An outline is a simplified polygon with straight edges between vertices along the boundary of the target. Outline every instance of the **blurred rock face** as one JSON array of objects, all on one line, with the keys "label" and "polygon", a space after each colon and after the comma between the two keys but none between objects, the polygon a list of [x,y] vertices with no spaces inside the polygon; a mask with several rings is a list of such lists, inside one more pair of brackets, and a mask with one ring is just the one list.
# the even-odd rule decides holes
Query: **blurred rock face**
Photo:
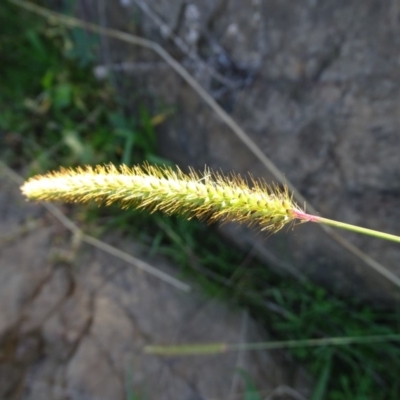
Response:
[{"label": "blurred rock face", "polygon": [[[118,3],[104,0],[103,11],[92,8],[91,18],[106,25],[126,29],[158,42],[186,67],[189,71],[245,130],[261,149],[299,190],[324,216],[394,233],[400,233],[400,137],[399,133],[400,79],[399,63],[400,37],[399,7],[396,2],[367,1],[269,0],[172,1],[138,0]],[[142,98],[152,106],[169,105],[175,108],[175,113],[159,132],[160,152],[180,164],[203,168],[204,164],[227,171],[250,172],[257,177],[272,178],[268,172],[253,155],[181,79],[152,52],[104,39],[102,49],[103,62],[108,65],[125,62],[131,63],[125,74],[115,75],[123,83],[118,87],[125,98],[132,96],[131,107],[135,108],[138,91],[147,93]],[[357,258],[352,256],[317,227],[303,226],[290,233],[268,238],[231,227],[223,228],[224,232],[242,245],[252,246],[274,266],[308,276],[334,289],[376,299],[393,298],[395,291],[392,285]],[[400,247],[382,241],[342,233],[347,239],[399,276]]]},{"label": "blurred rock face", "polygon": [[[311,381],[302,368],[296,365],[283,353],[260,351],[245,353],[239,358],[234,352],[209,356],[173,357],[166,358],[144,354],[144,346],[157,344],[258,342],[266,339],[266,335],[244,311],[232,310],[217,300],[206,297],[193,285],[191,293],[182,292],[102,250],[74,242],[69,231],[38,204],[28,203],[22,198],[17,184],[0,175],[0,279],[0,399],[5,400],[69,399],[74,400],[122,400],[135,396],[153,399],[183,399],[224,398],[228,395],[243,397],[241,380],[236,384],[236,367],[245,369],[261,392],[275,394],[281,388],[290,387],[304,396],[310,396]],[[110,232],[107,242],[130,254],[145,258],[143,247],[131,240]],[[153,257],[147,262],[168,274],[175,275],[177,271],[161,257]]]}]

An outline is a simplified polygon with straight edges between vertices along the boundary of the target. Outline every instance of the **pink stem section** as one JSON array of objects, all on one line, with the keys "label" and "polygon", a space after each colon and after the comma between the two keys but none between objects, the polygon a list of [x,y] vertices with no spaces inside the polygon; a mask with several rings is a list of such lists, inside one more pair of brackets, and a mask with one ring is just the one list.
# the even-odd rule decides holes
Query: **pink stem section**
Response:
[{"label": "pink stem section", "polygon": [[313,215],[308,214],[301,210],[296,209],[292,211],[294,211],[294,215],[297,219],[308,222],[321,222],[320,219],[320,217]]}]

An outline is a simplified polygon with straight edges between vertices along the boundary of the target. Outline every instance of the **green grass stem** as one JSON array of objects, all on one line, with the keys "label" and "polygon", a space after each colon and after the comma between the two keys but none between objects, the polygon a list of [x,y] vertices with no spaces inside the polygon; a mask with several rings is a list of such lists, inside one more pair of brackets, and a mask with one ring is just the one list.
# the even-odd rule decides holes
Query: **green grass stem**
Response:
[{"label": "green grass stem", "polygon": [[299,210],[296,210],[295,213],[296,218],[301,220],[305,222],[312,222],[319,223],[354,232],[382,239],[396,242],[400,244],[400,236],[390,234],[358,226],[329,219],[313,215],[307,214]]},{"label": "green grass stem", "polygon": [[363,344],[380,343],[392,341],[400,341],[400,334],[388,334],[384,335],[379,335],[352,337],[337,337],[297,340],[278,341],[251,343],[244,343],[232,344],[224,343],[192,344],[166,346],[158,345],[151,345],[144,348],[145,353],[161,356],[177,356],[200,355],[207,355],[241,351],[264,350],[276,350],[292,348],[327,346],[340,346],[358,344]]}]

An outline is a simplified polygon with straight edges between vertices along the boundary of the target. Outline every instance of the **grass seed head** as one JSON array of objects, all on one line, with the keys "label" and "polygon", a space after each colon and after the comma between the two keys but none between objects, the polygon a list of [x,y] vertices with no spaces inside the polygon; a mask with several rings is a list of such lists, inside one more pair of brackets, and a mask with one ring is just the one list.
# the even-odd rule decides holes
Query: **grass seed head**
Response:
[{"label": "grass seed head", "polygon": [[190,218],[195,217],[211,221],[234,221],[260,226],[262,230],[277,231],[296,218],[299,208],[294,202],[286,187],[282,189],[251,178],[251,186],[239,175],[226,176],[207,169],[201,174],[191,169],[188,174],[183,173],[179,168],[175,169],[144,164],[143,166],[128,167],[124,165],[117,167],[112,165],[71,169],[64,169],[31,178],[20,188],[27,199],[45,201],[87,202],[92,201],[108,205],[117,201],[123,208],[133,207],[147,209],[151,212],[161,211],[167,214],[179,214]]}]

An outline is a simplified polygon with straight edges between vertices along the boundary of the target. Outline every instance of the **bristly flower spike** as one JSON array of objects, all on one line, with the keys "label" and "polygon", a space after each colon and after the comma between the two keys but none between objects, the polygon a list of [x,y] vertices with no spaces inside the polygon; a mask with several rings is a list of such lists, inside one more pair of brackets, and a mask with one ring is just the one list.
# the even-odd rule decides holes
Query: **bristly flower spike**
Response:
[{"label": "bristly flower spike", "polygon": [[400,237],[385,233],[308,214],[301,210],[295,203],[286,186],[282,189],[251,178],[251,187],[238,175],[227,176],[213,172],[206,168],[202,175],[191,169],[187,175],[178,169],[146,165],[130,167],[124,166],[116,167],[112,165],[71,169],[65,169],[31,178],[20,188],[28,199],[48,201],[59,200],[70,202],[84,202],[93,201],[107,204],[118,203],[124,208],[133,207],[147,209],[151,212],[159,210],[167,214],[180,214],[189,218],[196,217],[210,221],[236,221],[250,225],[257,224],[265,231],[276,232],[292,221],[320,223],[400,243]]},{"label": "bristly flower spike", "polygon": [[196,217],[210,221],[237,221],[251,225],[256,224],[263,230],[275,232],[296,218],[296,213],[301,211],[293,201],[286,187],[282,190],[276,186],[270,187],[266,183],[251,179],[251,187],[238,174],[228,177],[206,168],[202,175],[191,169],[188,175],[178,169],[146,165],[130,167],[124,166],[116,167],[112,165],[71,169],[64,169],[31,178],[20,188],[25,196],[32,200],[52,201],[59,200],[70,202],[84,202],[93,201],[107,204],[118,203],[124,208],[133,207],[147,209],[151,212],[159,210],[167,214],[180,214],[189,218]]}]

